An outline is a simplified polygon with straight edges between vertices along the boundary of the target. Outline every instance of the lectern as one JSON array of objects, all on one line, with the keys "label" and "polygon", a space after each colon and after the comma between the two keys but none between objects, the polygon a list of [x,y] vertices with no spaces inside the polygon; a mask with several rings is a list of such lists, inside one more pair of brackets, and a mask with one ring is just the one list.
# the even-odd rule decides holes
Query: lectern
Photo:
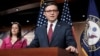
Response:
[{"label": "lectern", "polygon": [[49,48],[29,48],[15,49],[4,49],[0,50],[0,56],[72,56],[74,54],[69,54],[71,53],[63,49],[55,47],[51,47]]}]

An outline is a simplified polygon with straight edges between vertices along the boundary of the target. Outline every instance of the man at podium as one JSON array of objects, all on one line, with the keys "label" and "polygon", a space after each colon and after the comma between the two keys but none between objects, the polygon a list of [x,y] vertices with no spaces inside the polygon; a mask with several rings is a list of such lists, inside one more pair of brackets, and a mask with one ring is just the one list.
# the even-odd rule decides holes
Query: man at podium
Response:
[{"label": "man at podium", "polygon": [[70,50],[72,52],[77,52],[76,45],[76,43],[72,34],[71,27],[71,26],[64,22],[60,22],[57,20],[58,14],[59,16],[59,11],[56,3],[52,2],[47,2],[44,10],[44,15],[48,21],[47,20],[47,24],[40,27],[37,27],[35,30],[35,37],[32,41],[28,47],[27,45],[28,48],[39,47],[57,47],[62,48],[68,50]]}]

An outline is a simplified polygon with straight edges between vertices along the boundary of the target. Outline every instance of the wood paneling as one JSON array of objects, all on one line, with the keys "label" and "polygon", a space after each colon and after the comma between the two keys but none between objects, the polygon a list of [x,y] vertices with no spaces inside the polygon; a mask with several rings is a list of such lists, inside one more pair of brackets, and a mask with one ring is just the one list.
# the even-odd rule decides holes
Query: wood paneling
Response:
[{"label": "wood paneling", "polygon": [[79,54],[78,56],[85,56],[85,54],[83,53],[81,45],[80,40],[81,35],[85,27],[85,24],[87,23],[83,22],[77,22],[73,23],[73,24],[75,32],[75,35],[74,36],[77,43],[77,46]]}]

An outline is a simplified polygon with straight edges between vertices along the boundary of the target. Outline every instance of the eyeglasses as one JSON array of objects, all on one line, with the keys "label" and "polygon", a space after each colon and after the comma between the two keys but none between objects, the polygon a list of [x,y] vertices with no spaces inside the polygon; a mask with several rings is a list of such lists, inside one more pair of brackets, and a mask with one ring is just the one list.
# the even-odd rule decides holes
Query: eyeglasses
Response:
[{"label": "eyeglasses", "polygon": [[58,12],[58,10],[48,10],[44,11],[49,13],[52,12]]}]

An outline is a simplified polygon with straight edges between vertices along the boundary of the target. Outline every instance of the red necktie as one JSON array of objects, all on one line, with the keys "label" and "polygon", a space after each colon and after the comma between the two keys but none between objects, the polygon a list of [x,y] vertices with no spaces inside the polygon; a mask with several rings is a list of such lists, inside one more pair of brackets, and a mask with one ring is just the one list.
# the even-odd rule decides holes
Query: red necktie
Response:
[{"label": "red necktie", "polygon": [[50,27],[48,33],[48,37],[49,43],[51,40],[53,32],[52,28],[53,24],[50,24]]}]

